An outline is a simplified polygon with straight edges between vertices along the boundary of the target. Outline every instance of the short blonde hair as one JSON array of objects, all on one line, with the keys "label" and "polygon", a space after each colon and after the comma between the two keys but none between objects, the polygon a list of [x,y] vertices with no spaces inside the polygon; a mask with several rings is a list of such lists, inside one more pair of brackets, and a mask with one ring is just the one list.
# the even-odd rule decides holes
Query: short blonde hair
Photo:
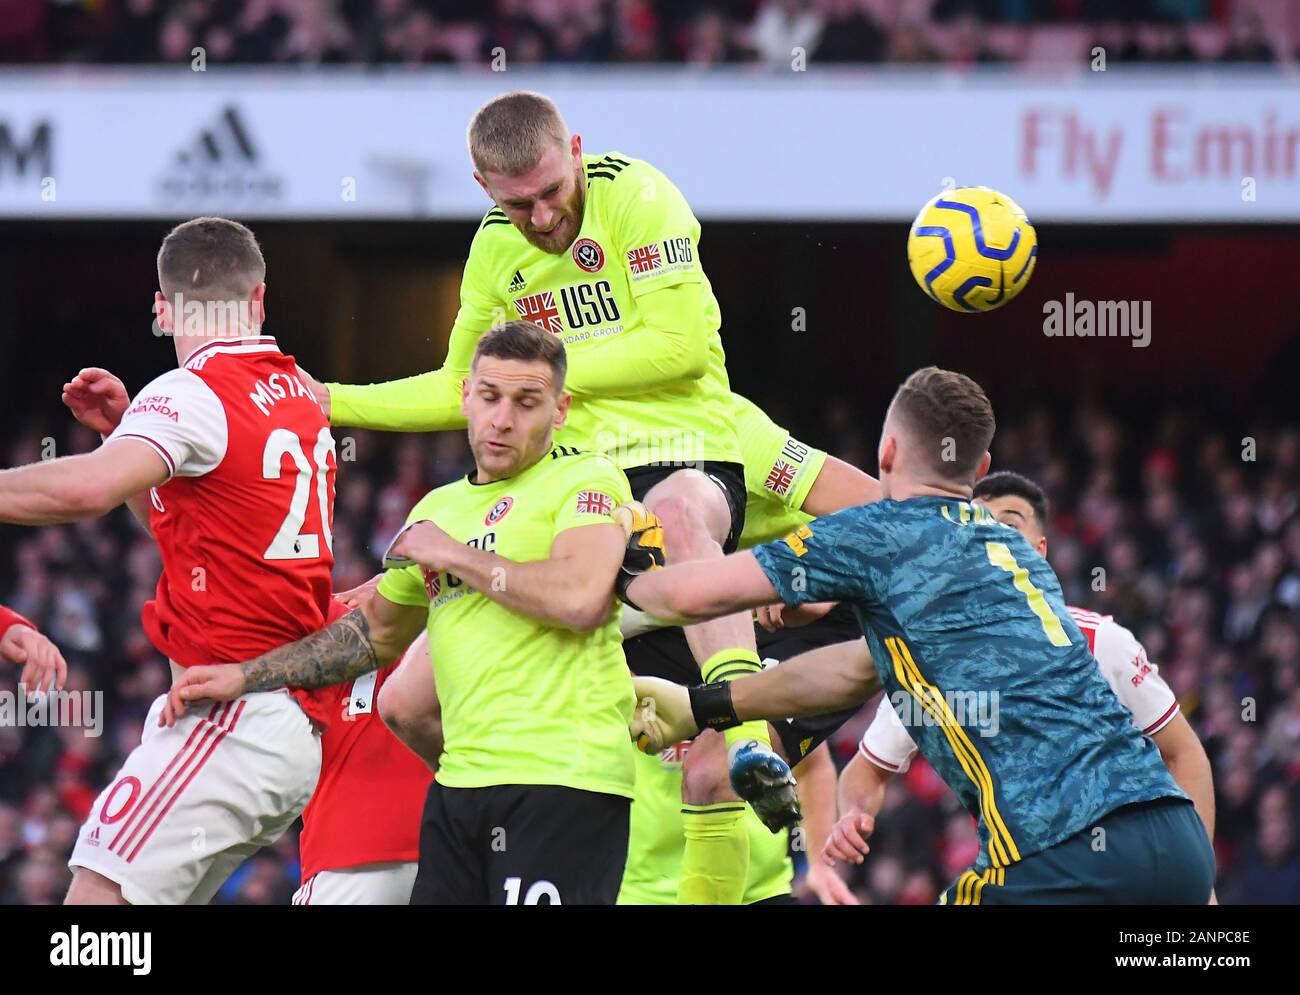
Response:
[{"label": "short blonde hair", "polygon": [[549,145],[568,143],[569,130],[554,102],[542,94],[529,91],[513,91],[494,98],[481,107],[470,122],[467,135],[470,157],[479,174],[491,172],[512,176],[523,174],[535,167]]}]

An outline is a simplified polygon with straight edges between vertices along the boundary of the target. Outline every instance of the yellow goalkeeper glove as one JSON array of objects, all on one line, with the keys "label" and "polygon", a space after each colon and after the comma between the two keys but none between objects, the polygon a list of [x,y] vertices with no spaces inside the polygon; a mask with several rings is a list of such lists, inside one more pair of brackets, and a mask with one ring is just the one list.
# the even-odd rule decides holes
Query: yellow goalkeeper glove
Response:
[{"label": "yellow goalkeeper glove", "polygon": [[686,687],[655,677],[633,677],[633,683],[637,704],[629,729],[631,738],[642,752],[654,754],[673,744],[692,738],[703,729],[725,730],[741,725],[732,703],[732,686],[727,681]]},{"label": "yellow goalkeeper glove", "polygon": [[633,677],[633,684],[637,702],[633,718],[629,727],[631,738],[643,753],[653,755],[674,744],[694,737],[700,730],[695,721],[688,688],[660,678],[646,677]]},{"label": "yellow goalkeeper glove", "polygon": [[634,501],[618,506],[614,511],[613,517],[623,527],[627,540],[623,562],[615,582],[615,591],[620,599],[636,608],[626,595],[627,586],[637,575],[660,569],[665,565],[664,540],[662,524],[656,515],[639,502]]}]

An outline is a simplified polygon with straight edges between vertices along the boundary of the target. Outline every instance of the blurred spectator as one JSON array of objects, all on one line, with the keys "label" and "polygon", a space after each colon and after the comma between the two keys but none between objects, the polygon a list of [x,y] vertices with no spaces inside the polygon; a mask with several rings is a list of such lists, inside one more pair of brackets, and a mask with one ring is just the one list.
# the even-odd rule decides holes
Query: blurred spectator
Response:
[{"label": "blurred spectator", "polygon": [[923,63],[935,61],[936,55],[927,42],[921,25],[913,21],[901,21],[889,35],[886,57],[890,62],[911,63]]},{"label": "blurred spectator", "polygon": [[759,10],[750,31],[750,44],[762,62],[775,67],[789,68],[797,50],[801,50],[805,57],[815,50],[823,28],[822,14],[807,0],[766,0]]},{"label": "blurred spectator", "polygon": [[690,65],[698,67],[708,67],[726,63],[743,61],[749,54],[735,43],[732,36],[732,24],[719,9],[707,9],[700,12],[689,25],[683,48],[683,61]]},{"label": "blurred spectator", "polygon": [[819,5],[824,21],[820,42],[813,56],[815,62],[826,63],[873,62],[880,60],[884,51],[884,36],[880,29],[855,0],[821,0]]},{"label": "blurred spectator", "polygon": [[1236,12],[1231,23],[1228,45],[1220,56],[1220,60],[1227,63],[1268,63],[1274,60],[1275,52],[1267,40],[1257,14],[1253,10],[1241,9]]},{"label": "blurred spectator", "polygon": [[531,5],[525,0],[496,0],[480,46],[480,58],[489,63],[501,53],[508,63],[528,64],[545,61],[552,47],[550,31],[531,11]]},{"label": "blurred spectator", "polygon": [[249,0],[234,23],[235,51],[233,61],[241,63],[269,63],[283,58],[285,42],[290,32],[290,20],[283,8],[283,0]]},{"label": "blurred spectator", "polygon": [[1003,61],[1001,57],[989,48],[986,41],[983,24],[979,19],[973,16],[966,16],[956,21],[955,30],[954,47],[947,60],[958,66],[965,66],[973,64],[988,64]]},{"label": "blurred spectator", "polygon": [[552,61],[567,63],[591,63],[608,61],[611,57],[613,43],[609,26],[604,11],[592,11],[585,17],[574,15],[563,19],[555,27]]},{"label": "blurred spectator", "polygon": [[160,0],[126,0],[115,20],[105,43],[103,57],[106,62],[129,64],[154,62],[159,60],[158,44],[162,20]]},{"label": "blurred spectator", "polygon": [[439,24],[429,11],[417,8],[405,11],[401,17],[393,19],[387,24],[376,61],[392,63],[419,64],[450,63],[455,61],[454,56],[442,45]]},{"label": "blurred spectator", "polygon": [[189,60],[191,56],[191,48],[194,42],[190,23],[179,17],[170,17],[163,23],[159,38],[159,60],[165,63],[176,63]]},{"label": "blurred spectator", "polygon": [[1181,21],[1155,25],[1152,29],[1154,38],[1144,55],[1146,61],[1160,63],[1188,63],[1197,61],[1198,57],[1189,43],[1186,26]]},{"label": "blurred spectator", "polygon": [[357,19],[360,55],[368,64],[401,61],[399,52],[402,28],[412,9],[410,0],[377,0]]},{"label": "blurred spectator", "polygon": [[[1294,45],[1291,39],[1269,37],[1285,20],[1263,21],[1260,5],[1183,0],[931,0],[893,6],[869,0],[713,0],[703,6],[683,0],[473,0],[100,0],[96,3],[0,0],[0,63],[48,62],[173,63],[189,60],[196,45],[215,63],[441,63],[474,56],[488,62],[499,52],[513,64],[683,61],[706,66],[755,60],[774,68],[789,64],[798,48],[821,63],[930,62],[938,49],[955,66],[1002,61],[1007,47],[986,44],[984,25],[1013,25],[1025,34],[1009,57],[1051,59],[1058,47],[1034,45],[1033,33],[1063,22],[1085,29],[1113,62],[1192,62],[1216,58],[1223,63],[1271,64]],[[1187,24],[1197,25],[1197,48],[1192,47]]]},{"label": "blurred spectator", "polygon": [[1291,806],[1281,789],[1273,789],[1261,799],[1259,826],[1252,845],[1243,860],[1237,881],[1224,892],[1224,901],[1245,904],[1294,904],[1300,894],[1300,854],[1297,850]]},{"label": "blurred spectator", "polygon": [[346,24],[334,11],[326,0],[293,0],[291,7],[292,12],[289,29],[281,50],[281,57],[284,62],[313,64],[341,63],[348,61],[351,55],[351,37]]},{"label": "blurred spectator", "polygon": [[614,24],[612,36],[614,61],[623,62],[640,62],[655,61],[661,58],[660,31],[659,17],[651,0],[615,0]]}]

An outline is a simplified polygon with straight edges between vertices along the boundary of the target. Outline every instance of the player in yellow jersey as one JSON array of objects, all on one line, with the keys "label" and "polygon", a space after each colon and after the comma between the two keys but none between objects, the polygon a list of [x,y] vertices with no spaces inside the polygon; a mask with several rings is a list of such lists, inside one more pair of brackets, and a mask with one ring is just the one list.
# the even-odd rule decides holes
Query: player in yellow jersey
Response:
[{"label": "player in yellow jersey", "polygon": [[476,469],[464,478],[434,490],[418,503],[385,560],[389,568],[373,597],[326,629],[243,664],[192,667],[173,687],[166,710],[183,710],[186,700],[231,700],[248,691],[335,685],[390,664],[425,626],[441,701],[445,744],[437,780],[430,788],[421,828],[420,864],[412,904],[613,904],[626,860],[634,765],[626,735],[634,703],[612,587],[626,550],[624,532],[611,515],[618,502],[631,500],[626,478],[608,458],[553,445],[552,430],[561,427],[570,402],[563,390],[565,350],[556,338],[518,320],[481,337],[463,397]]},{"label": "player in yellow jersey", "polygon": [[[860,470],[794,438],[749,400],[734,392],[729,395],[727,416],[735,426],[745,468],[747,499],[745,526],[738,546],[743,549],[781,537],[822,514],[879,498],[879,484]],[[625,904],[671,904],[683,854],[682,821],[676,804],[683,775],[683,758],[696,743],[720,736],[705,730],[691,744],[677,744],[651,756],[637,754],[637,781],[627,869],[618,901]],[[783,755],[796,766],[804,815],[801,837],[819,846],[835,823],[835,801],[822,776],[834,772],[824,740],[858,709],[774,723],[774,739]],[[681,629],[656,627],[652,619],[624,610],[624,649],[630,669],[638,675],[663,677],[686,685],[698,679]],[[862,636],[850,611],[837,609],[800,628],[786,628],[780,612],[764,609],[762,619],[772,630],[756,629],[757,646],[766,666],[774,665],[811,649],[846,643],[855,650]],[[750,862],[744,903],[790,901],[791,868],[784,837],[763,833],[755,815],[744,817],[750,833]],[[839,877],[818,859],[808,864],[808,885],[824,904],[857,904]]]},{"label": "player in yellow jersey", "polygon": [[[608,454],[627,475],[634,497],[660,516],[669,562],[716,559],[733,550],[744,526],[745,487],[739,447],[726,412],[728,381],[719,330],[721,313],[699,259],[699,224],[679,190],[654,166],[623,154],[587,155],[550,100],[538,94],[514,91],[491,100],[474,115],[467,137],[476,180],[497,206],[488,211],[472,243],[462,278],[460,306],[441,369],[403,380],[366,386],[331,383],[316,390],[334,425],[396,431],[427,431],[462,427],[458,398],[478,337],[503,319],[533,321],[565,342],[569,363],[567,389],[574,398],[567,423],[554,440],[560,445]],[[747,846],[720,742],[691,751],[686,769],[710,770],[711,776],[687,777],[688,843],[682,898],[692,903],[736,903],[742,895]],[[767,726],[757,723],[726,732],[732,749],[757,741],[744,793],[772,828],[793,823],[799,813],[788,766],[767,748]],[[728,680],[760,669],[748,612],[689,627],[687,641],[706,681]]]}]

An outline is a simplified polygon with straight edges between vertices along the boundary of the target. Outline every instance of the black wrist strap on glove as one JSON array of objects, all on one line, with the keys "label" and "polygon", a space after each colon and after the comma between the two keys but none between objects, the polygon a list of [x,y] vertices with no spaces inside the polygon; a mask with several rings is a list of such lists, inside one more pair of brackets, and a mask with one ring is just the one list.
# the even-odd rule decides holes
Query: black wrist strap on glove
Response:
[{"label": "black wrist strap on glove", "polygon": [[730,682],[716,682],[708,684],[693,686],[688,689],[693,716],[700,729],[709,729],[722,730],[741,725],[734,708]]},{"label": "black wrist strap on glove", "polygon": [[641,607],[631,600],[627,595],[627,588],[637,575],[630,574],[621,569],[615,576],[614,589],[617,596],[622,602],[637,611],[644,611]]}]

